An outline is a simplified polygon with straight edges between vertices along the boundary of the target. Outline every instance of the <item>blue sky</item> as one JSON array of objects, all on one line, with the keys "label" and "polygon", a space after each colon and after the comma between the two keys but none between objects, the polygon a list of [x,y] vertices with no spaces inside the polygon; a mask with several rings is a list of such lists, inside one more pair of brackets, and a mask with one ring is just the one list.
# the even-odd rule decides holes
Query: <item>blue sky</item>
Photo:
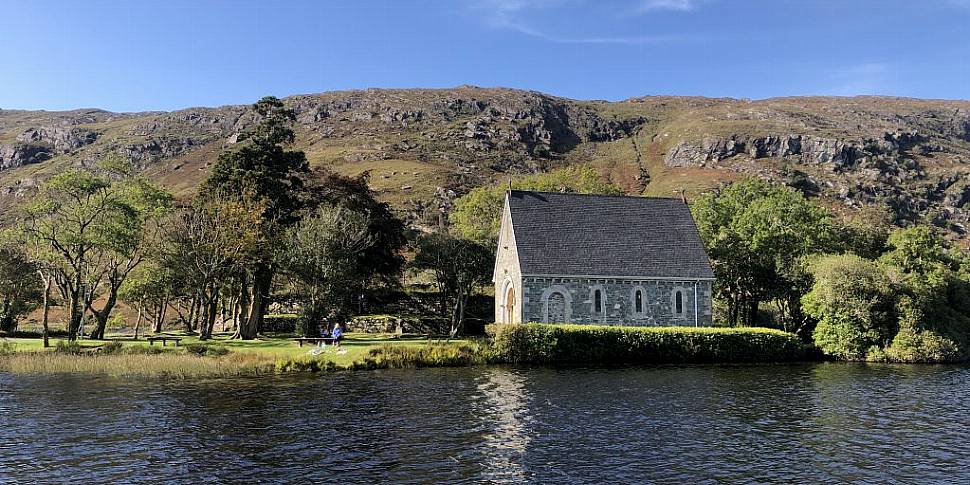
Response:
[{"label": "blue sky", "polygon": [[368,87],[447,87],[465,84],[533,89],[572,98],[617,100],[639,95],[664,94],[757,98],[813,94],[836,95],[877,94],[933,98],[969,99],[970,91],[970,0],[417,0],[413,1],[101,0],[0,0],[0,109],[62,109],[97,107],[118,111],[162,110],[251,102],[260,97]]}]

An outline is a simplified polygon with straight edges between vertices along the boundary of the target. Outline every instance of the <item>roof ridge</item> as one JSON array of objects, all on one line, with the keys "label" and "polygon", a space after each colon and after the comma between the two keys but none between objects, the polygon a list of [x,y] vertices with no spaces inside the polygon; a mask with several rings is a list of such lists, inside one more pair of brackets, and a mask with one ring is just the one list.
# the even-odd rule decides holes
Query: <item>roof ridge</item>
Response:
[{"label": "roof ridge", "polygon": [[517,189],[513,189],[506,192],[514,192],[538,194],[591,197],[610,198],[618,198],[642,200],[665,200],[682,201],[681,197],[651,196],[643,196],[620,194],[602,194],[588,193],[566,192],[541,191]]}]

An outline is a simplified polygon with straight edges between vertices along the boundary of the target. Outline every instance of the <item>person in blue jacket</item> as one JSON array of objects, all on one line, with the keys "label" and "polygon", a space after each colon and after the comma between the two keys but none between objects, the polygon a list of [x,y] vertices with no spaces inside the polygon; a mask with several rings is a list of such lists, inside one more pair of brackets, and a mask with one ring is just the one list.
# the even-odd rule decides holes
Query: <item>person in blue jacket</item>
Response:
[{"label": "person in blue jacket", "polygon": [[341,339],[343,338],[343,332],[341,328],[339,323],[335,323],[331,335],[334,338],[333,343],[335,348],[339,348]]}]

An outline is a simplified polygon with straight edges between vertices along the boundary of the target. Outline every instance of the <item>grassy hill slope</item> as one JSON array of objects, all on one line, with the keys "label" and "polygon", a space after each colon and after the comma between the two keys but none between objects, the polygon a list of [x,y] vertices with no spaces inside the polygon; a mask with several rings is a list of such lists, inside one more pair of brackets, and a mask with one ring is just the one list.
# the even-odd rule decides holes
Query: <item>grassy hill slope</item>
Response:
[{"label": "grassy hill slope", "polygon": [[[502,181],[511,175],[532,173],[570,164],[589,164],[630,194],[669,195],[684,191],[689,195],[749,174],[793,186],[843,212],[876,203],[891,208],[901,224],[920,221],[937,225],[956,238],[965,238],[970,211],[970,102],[874,97],[796,97],[754,101],[689,97],[645,97],[616,102],[571,100],[530,91],[460,87],[451,89],[362,90],[291,96],[284,101],[297,112],[297,147],[306,151],[311,164],[349,175],[370,171],[372,186],[412,223],[431,222],[441,206],[473,187]],[[31,196],[39,182],[67,166],[91,164],[112,152],[130,158],[148,175],[184,198],[191,195],[221,151],[232,148],[237,135],[253,123],[253,114],[246,105],[176,111],[119,114],[92,109],[58,112],[0,110],[0,221],[12,221],[18,205]]]}]

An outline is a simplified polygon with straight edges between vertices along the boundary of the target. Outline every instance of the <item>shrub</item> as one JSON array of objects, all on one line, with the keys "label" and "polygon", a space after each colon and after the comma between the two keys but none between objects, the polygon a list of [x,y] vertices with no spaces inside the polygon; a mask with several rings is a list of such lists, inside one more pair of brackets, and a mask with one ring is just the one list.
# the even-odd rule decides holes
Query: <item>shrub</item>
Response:
[{"label": "shrub", "polygon": [[109,319],[106,325],[107,328],[114,329],[118,329],[125,328],[127,324],[126,320],[124,316],[120,314],[116,314]]},{"label": "shrub", "polygon": [[627,364],[708,362],[767,362],[796,360],[805,357],[805,347],[796,335],[777,330],[761,328],[667,327],[632,327],[534,324],[498,325],[494,327],[494,346],[492,359],[512,363],[531,363],[536,364],[559,363]]},{"label": "shrub", "polygon": [[402,368],[425,367],[457,367],[485,363],[484,353],[476,346],[465,344],[432,344],[423,346],[403,345],[385,345],[370,350],[365,358],[361,361],[360,365],[366,368]]},{"label": "shrub", "polygon": [[13,343],[3,338],[0,342],[0,355],[10,355],[16,352],[16,345]]},{"label": "shrub", "polygon": [[82,349],[80,345],[77,341],[58,341],[55,346],[55,352],[64,354],[73,355],[79,355],[83,353]]},{"label": "shrub", "polygon": [[319,372],[325,370],[333,370],[337,369],[337,365],[331,361],[323,361],[315,359],[287,359],[283,360],[278,360],[275,365],[276,372],[280,373],[297,372]]},{"label": "shrub", "polygon": [[290,314],[274,314],[272,315],[266,315],[263,320],[263,326],[262,331],[269,333],[290,333],[295,332],[298,321],[298,315]]},{"label": "shrub", "polygon": [[121,353],[123,350],[123,345],[120,341],[115,340],[109,341],[102,346],[101,349],[102,354],[108,355]]},{"label": "shrub", "polygon": [[896,323],[892,282],[883,270],[874,263],[853,254],[824,256],[811,263],[808,268],[814,279],[812,290],[802,298],[802,306],[806,314],[819,320],[813,335],[814,343],[827,354],[843,359],[863,359],[871,347],[881,348],[894,336]]},{"label": "shrub", "polygon": [[205,344],[189,344],[185,346],[186,352],[193,355],[217,357],[226,355],[230,353],[228,348],[221,346],[213,346]]}]

